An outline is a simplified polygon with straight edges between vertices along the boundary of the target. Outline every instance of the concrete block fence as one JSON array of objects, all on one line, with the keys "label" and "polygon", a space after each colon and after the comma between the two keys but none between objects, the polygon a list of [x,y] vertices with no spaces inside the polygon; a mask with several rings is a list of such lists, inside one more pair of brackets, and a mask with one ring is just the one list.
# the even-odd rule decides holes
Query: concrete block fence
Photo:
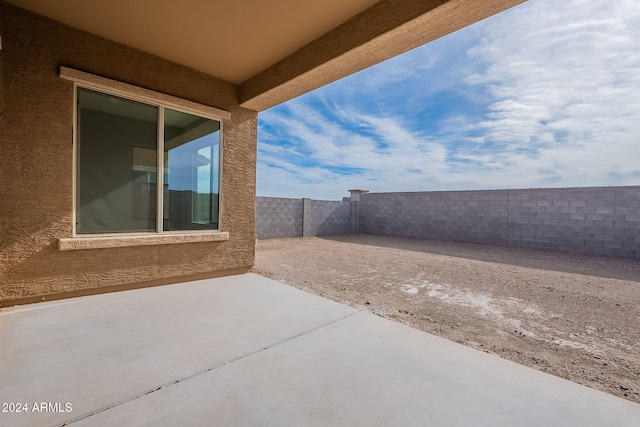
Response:
[{"label": "concrete block fence", "polygon": [[258,239],[297,237],[303,236],[303,221],[304,207],[303,199],[280,198],[270,197],[257,197],[256,204],[256,233]]},{"label": "concrete block fence", "polygon": [[265,197],[257,197],[256,204],[256,233],[258,239],[347,234],[351,233],[352,227],[352,204],[349,197],[342,201],[329,201],[305,199],[296,199]]},{"label": "concrete block fence", "polygon": [[359,210],[359,232],[379,235],[425,239],[444,240],[495,245],[502,245],[507,238],[508,231],[506,218],[508,214],[508,199],[506,191],[461,191],[457,192],[382,193],[372,193],[361,195]]},{"label": "concrete block fence", "polygon": [[313,236],[326,235],[351,234],[351,200],[335,201],[326,201],[305,199],[309,201],[309,207],[311,212],[309,226],[309,235]]},{"label": "concrete block fence", "polygon": [[627,187],[590,187],[580,188],[429,192],[399,193],[369,193],[360,195],[359,212],[359,233],[414,238],[454,241],[512,247],[526,248],[640,259],[640,186]]},{"label": "concrete block fence", "polygon": [[600,188],[574,188],[547,190],[543,189],[523,190],[510,190],[509,195],[509,224],[508,247],[525,247],[619,257],[640,259],[640,187],[602,187]]},{"label": "concrete block fence", "polygon": [[257,238],[291,237],[359,233],[400,237],[453,241],[509,247],[527,248],[636,259],[640,259],[640,186],[627,187],[599,187],[543,189],[370,193],[354,189],[350,197],[339,201],[319,201],[307,199],[257,197]]}]

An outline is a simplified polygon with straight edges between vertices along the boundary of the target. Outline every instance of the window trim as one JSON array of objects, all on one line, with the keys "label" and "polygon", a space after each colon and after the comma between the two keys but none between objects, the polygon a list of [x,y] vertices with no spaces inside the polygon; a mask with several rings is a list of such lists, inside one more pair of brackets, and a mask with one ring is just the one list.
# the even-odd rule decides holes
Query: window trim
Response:
[{"label": "window trim", "polygon": [[194,114],[220,121],[231,119],[231,113],[225,110],[165,94],[137,86],[103,77],[66,67],[61,66],[59,76],[63,79],[71,81],[80,86],[90,89],[130,99],[136,101],[149,104],[167,107],[185,112]]},{"label": "window trim", "polygon": [[[68,250],[164,244],[229,240],[229,233],[221,231],[223,159],[224,120],[231,120],[231,113],[227,111],[118,81],[61,66],[59,77],[73,82],[73,128],[72,203],[72,238],[59,239],[58,246],[60,250]],[[214,230],[163,230],[163,203],[157,203],[156,230],[147,232],[100,233],[92,234],[77,234],[78,150],[77,113],[78,87],[158,107],[158,164],[164,164],[164,109],[166,108],[220,122],[219,170],[218,177],[219,187],[218,228]],[[158,173],[158,194],[163,191],[164,179],[163,173]]]},{"label": "window trim", "polygon": [[220,231],[208,231],[205,233],[201,232],[189,233],[174,233],[170,232],[164,233],[127,234],[117,235],[91,235],[88,237],[82,237],[62,238],[58,239],[58,249],[62,251],[127,247],[142,246],[150,246],[164,244],[176,244],[225,241],[229,240],[229,233]]}]

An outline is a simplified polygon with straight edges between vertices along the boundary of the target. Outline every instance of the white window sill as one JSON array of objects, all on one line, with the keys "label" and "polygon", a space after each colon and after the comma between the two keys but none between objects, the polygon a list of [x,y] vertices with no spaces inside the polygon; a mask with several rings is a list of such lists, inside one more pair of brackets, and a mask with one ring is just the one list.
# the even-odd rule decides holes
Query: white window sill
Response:
[{"label": "white window sill", "polygon": [[211,233],[186,233],[174,234],[174,233],[142,235],[114,236],[107,236],[62,238],[58,240],[58,249],[62,251],[92,249],[142,246],[206,242],[225,241],[229,240],[229,232],[213,232]]}]

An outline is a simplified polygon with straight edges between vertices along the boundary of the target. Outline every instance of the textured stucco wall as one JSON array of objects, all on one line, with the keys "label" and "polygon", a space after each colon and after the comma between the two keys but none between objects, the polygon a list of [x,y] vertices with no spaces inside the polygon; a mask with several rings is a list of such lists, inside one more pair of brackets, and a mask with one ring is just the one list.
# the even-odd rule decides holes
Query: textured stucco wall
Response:
[{"label": "textured stucco wall", "polygon": [[[2,38],[2,84],[3,107],[0,119],[0,302],[18,298],[141,282],[160,281],[215,274],[224,270],[247,268],[253,264],[255,227],[255,174],[257,113],[238,107],[238,88],[234,85],[162,59],[56,23],[0,2],[0,34]],[[60,252],[57,248],[57,239],[72,236],[72,140],[73,84],[57,77],[61,65],[230,111],[233,118],[224,121],[221,229],[231,235],[228,241]]]},{"label": "textured stucco wall", "polygon": [[514,247],[520,247],[598,255],[640,259],[640,187],[590,187],[584,188],[508,190],[395,193],[369,193],[360,195],[359,210],[359,232],[380,235],[465,242]]}]

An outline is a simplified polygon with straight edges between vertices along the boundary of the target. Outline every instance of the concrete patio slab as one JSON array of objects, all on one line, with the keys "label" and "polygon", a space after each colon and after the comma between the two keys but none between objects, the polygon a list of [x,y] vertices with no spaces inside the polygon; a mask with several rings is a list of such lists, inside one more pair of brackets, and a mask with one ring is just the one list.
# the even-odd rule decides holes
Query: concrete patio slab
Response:
[{"label": "concrete patio slab", "polygon": [[[8,414],[0,412],[0,426],[60,425],[67,421],[134,397],[164,385],[240,358],[337,320],[356,311],[352,308],[302,292],[256,275],[241,275],[174,285],[128,291],[4,309],[0,313],[0,402],[29,403],[29,413]],[[72,413],[33,413],[31,405],[40,402],[72,403]]]},{"label": "concrete patio slab", "polygon": [[0,425],[60,425],[70,421],[72,426],[281,425],[534,426],[640,426],[640,405],[548,375],[370,314],[328,301],[253,274],[14,308],[0,312],[0,402],[70,402],[72,412],[0,414]]}]

